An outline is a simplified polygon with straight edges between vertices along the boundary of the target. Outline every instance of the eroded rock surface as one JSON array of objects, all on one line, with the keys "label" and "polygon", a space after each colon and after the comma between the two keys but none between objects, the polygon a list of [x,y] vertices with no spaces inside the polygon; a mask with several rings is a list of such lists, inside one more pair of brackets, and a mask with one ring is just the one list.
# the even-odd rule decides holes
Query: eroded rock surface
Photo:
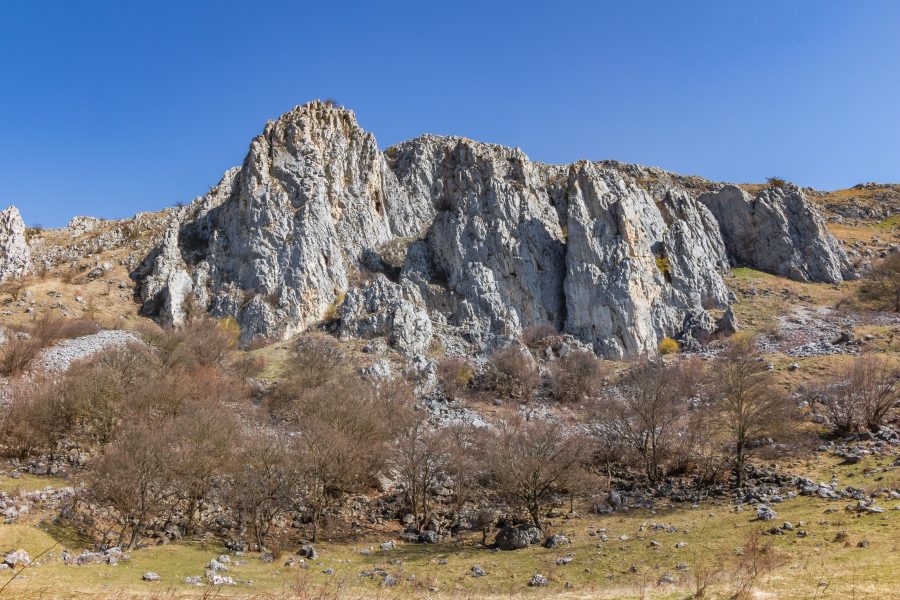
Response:
[{"label": "eroded rock surface", "polygon": [[31,255],[26,236],[26,227],[18,210],[15,206],[11,206],[5,210],[0,211],[0,282],[23,277],[31,271]]},{"label": "eroded rock surface", "polygon": [[[315,101],[283,115],[254,140],[242,167],[231,170],[211,192],[175,214],[162,242],[137,271],[145,311],[168,323],[180,323],[192,309],[237,318],[245,337],[285,337],[323,320],[335,320],[344,337],[385,338],[392,347],[411,356],[422,356],[436,335],[446,346],[462,343],[479,350],[499,345],[532,325],[551,325],[591,345],[599,354],[616,358],[654,352],[663,336],[674,336],[689,345],[699,343],[716,329],[708,309],[726,309],[730,299],[721,275],[731,261],[802,279],[836,281],[849,273],[845,258],[799,190],[767,191],[752,201],[736,188],[611,161],[554,166],[533,162],[520,150],[454,137],[423,136],[380,152],[373,136],[360,129],[352,112]],[[743,249],[736,238],[741,228],[756,231],[757,245]]]},{"label": "eroded rock surface", "polygon": [[732,262],[737,266],[748,266],[801,281],[839,282],[851,276],[851,269],[845,254],[834,237],[829,234],[822,218],[798,188],[790,185],[780,188],[765,188],[753,198],[738,186],[727,185],[715,192],[702,194],[699,199],[715,216]]}]

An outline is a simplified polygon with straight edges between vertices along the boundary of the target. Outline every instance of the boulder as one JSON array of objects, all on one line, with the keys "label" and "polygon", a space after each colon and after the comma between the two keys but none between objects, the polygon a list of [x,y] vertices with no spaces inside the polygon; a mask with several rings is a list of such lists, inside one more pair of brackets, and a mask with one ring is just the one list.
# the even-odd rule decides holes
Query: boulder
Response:
[{"label": "boulder", "polygon": [[570,544],[569,538],[564,535],[560,534],[555,534],[550,536],[545,540],[543,545],[545,548],[552,549],[558,548],[564,545]]},{"label": "boulder", "polygon": [[31,559],[29,553],[21,548],[7,553],[3,562],[13,568],[20,566],[25,566],[31,564]]},{"label": "boulder", "polygon": [[502,550],[514,550],[523,549],[531,545],[540,543],[542,538],[542,531],[533,525],[526,524],[515,526],[508,526],[501,529],[496,536],[494,544],[498,548]]},{"label": "boulder", "polygon": [[757,519],[763,521],[768,521],[773,519],[778,516],[776,512],[766,505],[759,505],[757,508]]}]

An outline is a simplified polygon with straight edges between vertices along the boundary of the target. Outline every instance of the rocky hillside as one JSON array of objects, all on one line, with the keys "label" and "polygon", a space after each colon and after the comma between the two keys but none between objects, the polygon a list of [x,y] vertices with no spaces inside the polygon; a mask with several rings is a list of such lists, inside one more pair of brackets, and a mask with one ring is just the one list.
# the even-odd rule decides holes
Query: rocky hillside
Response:
[{"label": "rocky hillside", "polygon": [[331,321],[343,337],[385,338],[392,347],[413,356],[425,354],[437,337],[444,349],[474,352],[494,348],[531,326],[550,326],[573,336],[609,359],[654,352],[663,337],[673,337],[689,348],[717,333],[716,319],[727,313],[733,299],[721,279],[728,266],[748,266],[801,281],[838,282],[853,275],[846,256],[803,191],[793,186],[757,189],[754,196],[742,188],[611,161],[550,165],[533,162],[520,150],[454,137],[423,136],[381,151],[372,135],[360,128],[351,111],[315,101],[286,113],[253,140],[243,166],[231,169],[211,191],[188,206],[116,223],[79,218],[54,241],[41,235],[29,245],[15,208],[0,214],[0,278],[18,277],[35,263],[40,270],[66,264],[90,271],[110,268],[96,256],[115,249],[116,262],[132,270],[144,314],[175,324],[198,312],[238,319],[245,340],[285,338],[320,321]]},{"label": "rocky hillside", "polygon": [[283,115],[254,140],[242,167],[231,170],[211,192],[176,214],[161,245],[134,275],[140,281],[144,312],[171,323],[181,322],[189,310],[207,310],[217,317],[234,316],[246,337],[283,338],[325,318],[340,318],[342,333],[349,336],[384,336],[397,348],[415,355],[427,350],[436,331],[482,348],[536,325],[551,325],[593,346],[598,353],[611,358],[653,352],[661,338],[672,335],[688,345],[716,332],[711,312],[727,310],[730,300],[720,273],[730,265],[747,265],[800,280],[837,282],[851,275],[847,259],[801,191],[791,186],[760,191],[755,198],[733,186],[718,186],[608,162],[581,161],[560,167],[533,162],[520,150],[453,137],[422,136],[380,152],[374,137],[359,127],[352,112],[314,101]]}]

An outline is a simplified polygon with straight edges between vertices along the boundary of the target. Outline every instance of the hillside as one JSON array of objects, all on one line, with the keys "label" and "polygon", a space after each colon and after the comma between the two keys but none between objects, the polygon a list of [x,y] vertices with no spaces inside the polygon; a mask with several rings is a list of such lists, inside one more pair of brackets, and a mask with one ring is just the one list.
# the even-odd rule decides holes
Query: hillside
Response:
[{"label": "hillside", "polygon": [[900,272],[900,188],[872,183],[832,192],[774,184],[727,184],[614,161],[549,165],[533,162],[521,150],[430,134],[381,150],[348,109],[315,101],[284,114],[252,141],[246,158],[206,194],[190,203],[116,222],[80,216],[61,229],[29,229],[13,207],[0,213],[0,555],[1,596],[55,598],[176,598],[773,597],[899,597],[893,570],[900,551],[900,324],[889,288]]}]

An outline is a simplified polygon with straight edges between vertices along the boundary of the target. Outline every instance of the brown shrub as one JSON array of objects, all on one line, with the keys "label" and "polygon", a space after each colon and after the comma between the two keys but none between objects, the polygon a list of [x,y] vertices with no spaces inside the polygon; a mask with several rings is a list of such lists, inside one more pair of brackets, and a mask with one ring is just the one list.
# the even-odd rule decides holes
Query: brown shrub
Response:
[{"label": "brown shrub", "polygon": [[515,346],[510,346],[493,354],[488,360],[485,370],[479,379],[479,385],[484,389],[489,390],[505,398],[511,398],[526,402],[531,400],[535,391],[540,384],[540,378],[538,370],[532,357],[520,348]]},{"label": "brown shrub", "polygon": [[571,352],[551,365],[551,379],[553,396],[558,402],[577,403],[585,401],[597,393],[602,384],[604,378],[607,374],[607,370],[599,359],[591,353],[585,352]]},{"label": "brown shrub", "polygon": [[138,330],[145,342],[154,347],[165,368],[177,368],[189,370],[199,367],[221,368],[227,365],[238,343],[239,331],[233,319],[225,319],[219,322],[206,318],[191,321],[179,329],[168,328],[164,329],[152,324],[143,324]]},{"label": "brown shrub", "polygon": [[536,350],[546,345],[553,338],[559,335],[559,331],[553,326],[549,324],[540,324],[538,325],[532,325],[524,328],[521,337],[522,341],[529,349]]},{"label": "brown shrub", "polygon": [[442,388],[447,396],[453,398],[461,396],[468,389],[472,382],[475,374],[474,368],[470,361],[465,358],[457,357],[444,357],[438,362],[437,369],[437,376]]},{"label": "brown shrub", "polygon": [[20,374],[26,371],[30,364],[37,358],[44,346],[42,340],[34,338],[21,338],[16,336],[8,339],[6,343],[0,346],[0,375],[7,377],[12,377]]}]

